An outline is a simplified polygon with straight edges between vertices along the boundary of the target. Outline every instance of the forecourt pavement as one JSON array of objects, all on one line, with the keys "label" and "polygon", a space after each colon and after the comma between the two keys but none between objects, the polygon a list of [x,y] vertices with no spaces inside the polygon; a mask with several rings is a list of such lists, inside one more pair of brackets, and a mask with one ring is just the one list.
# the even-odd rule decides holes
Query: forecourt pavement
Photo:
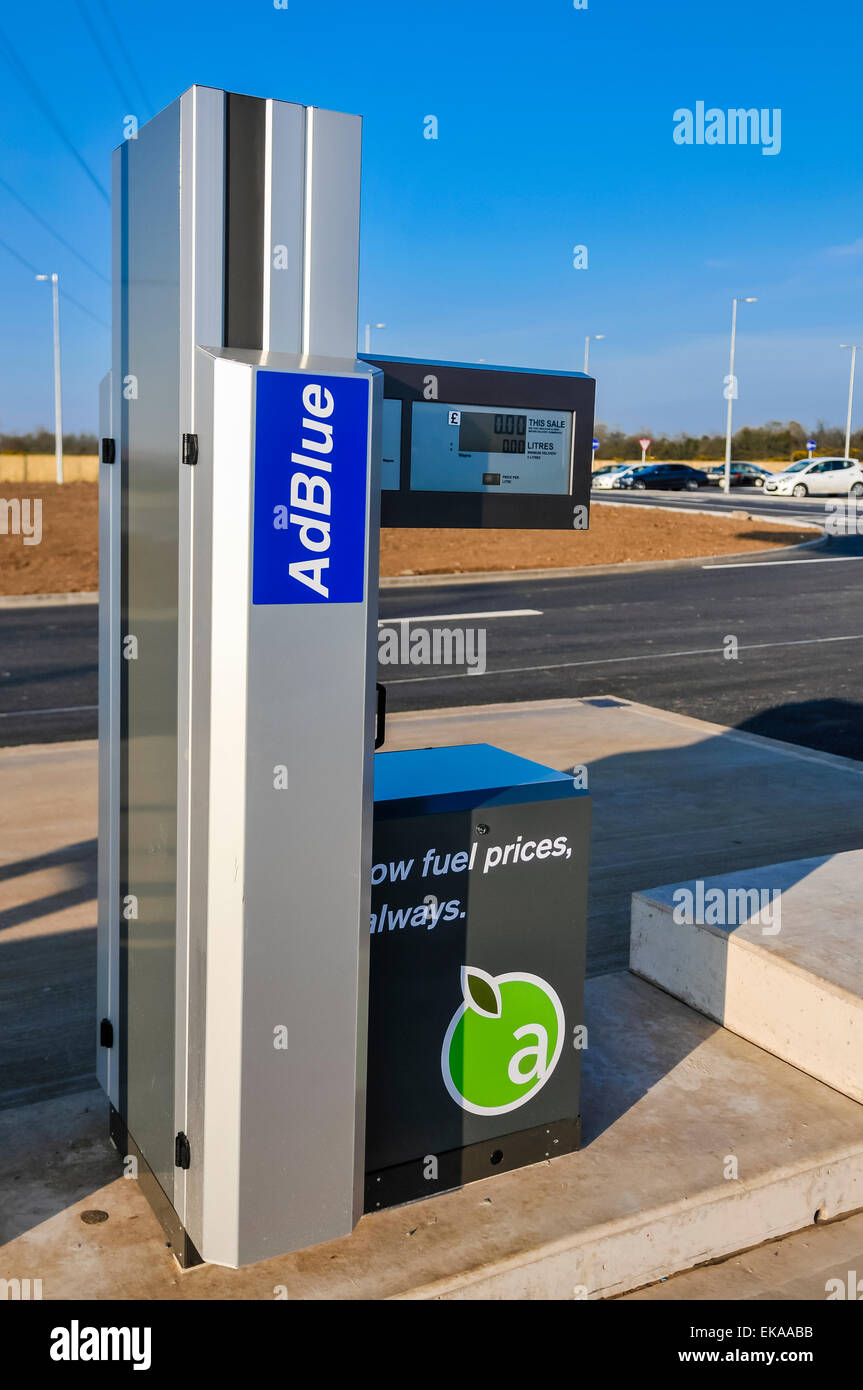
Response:
[{"label": "forecourt pavement", "polygon": [[[236,1272],[207,1265],[180,1274],[137,1184],[120,1177],[120,1163],[105,1139],[105,1102],[92,1083],[94,920],[91,838],[95,828],[95,746],[87,743],[8,749],[0,753],[0,802],[5,808],[1,878],[7,1050],[0,1122],[0,1276],[43,1279],[44,1298],[270,1298],[279,1284],[294,1298],[563,1298],[612,1296],[696,1266],[863,1206],[863,1106],[623,970],[632,893],[648,884],[731,871],[745,854],[750,865],[859,847],[863,840],[861,765],[601,696],[409,714],[388,720],[388,748],[488,741],[560,768],[586,765],[595,802],[591,934],[594,977],[588,984],[582,1151],[471,1186],[435,1199],[364,1218],[352,1237]],[[80,1214],[95,1207],[109,1218],[92,1226]]]}]

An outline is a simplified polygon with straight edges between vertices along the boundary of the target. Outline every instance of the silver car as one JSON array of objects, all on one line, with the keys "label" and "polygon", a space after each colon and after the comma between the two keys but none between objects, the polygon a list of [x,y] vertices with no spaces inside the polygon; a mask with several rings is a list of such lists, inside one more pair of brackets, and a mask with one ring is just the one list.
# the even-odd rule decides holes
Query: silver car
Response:
[{"label": "silver car", "polygon": [[841,495],[863,496],[863,468],[858,460],[846,458],[829,458],[821,457],[796,462],[781,472],[771,476],[764,484],[764,493],[772,495],[790,495],[800,498],[808,496]]}]

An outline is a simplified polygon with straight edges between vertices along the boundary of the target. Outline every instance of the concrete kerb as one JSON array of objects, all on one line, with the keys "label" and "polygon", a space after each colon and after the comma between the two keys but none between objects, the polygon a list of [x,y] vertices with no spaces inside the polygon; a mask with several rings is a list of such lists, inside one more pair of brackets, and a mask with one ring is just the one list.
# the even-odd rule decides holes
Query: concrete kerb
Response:
[{"label": "concrete kerb", "polygon": [[0,596],[0,609],[92,605],[98,603],[98,591],[82,591],[80,592],[53,593],[14,595],[6,595]]},{"label": "concrete kerb", "polygon": [[430,574],[387,577],[380,580],[380,590],[404,588],[461,585],[471,583],[494,583],[523,580],[544,580],[560,578],[580,578],[681,568],[698,568],[706,563],[717,564],[739,561],[742,553],[756,558],[760,556],[787,556],[803,550],[824,548],[830,538],[822,533],[812,540],[767,551],[738,552],[719,555],[708,555],[659,561],[639,562],[620,562],[615,564],[571,567],[552,567],[493,572],[476,572],[466,571],[455,574]]},{"label": "concrete kerb", "polygon": [[[381,578],[379,582],[380,589],[500,582],[535,579],[588,577],[593,574],[634,573],[659,569],[698,566],[708,560],[714,563],[739,559],[740,551],[731,554],[707,555],[660,561],[624,562],[608,565],[540,568],[493,572],[467,572],[397,576]],[[78,592],[13,595],[0,595],[0,609],[85,605],[98,603],[98,591],[82,591]],[[747,520],[757,520],[748,513],[678,507],[665,507],[643,504],[647,509],[676,511],[691,514]],[[824,533],[811,540],[769,551],[744,552],[756,555],[784,555],[811,548],[822,548],[829,539]],[[770,524],[800,531],[802,524],[770,517]],[[627,504],[601,501],[592,505],[623,506]],[[812,529],[819,529],[813,521]]]}]

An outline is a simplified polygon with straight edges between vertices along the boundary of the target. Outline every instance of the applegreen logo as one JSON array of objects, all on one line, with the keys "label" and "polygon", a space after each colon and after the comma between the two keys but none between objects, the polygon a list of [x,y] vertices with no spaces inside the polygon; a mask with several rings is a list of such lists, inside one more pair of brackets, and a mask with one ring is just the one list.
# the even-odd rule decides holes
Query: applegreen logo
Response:
[{"label": "applegreen logo", "polygon": [[449,1023],[442,1047],[441,1062],[443,1079],[450,1097],[462,1108],[476,1115],[496,1115],[510,1112],[532,1099],[552,1074],[561,1054],[565,1029],[564,1014],[560,999],[550,984],[535,975],[515,972],[493,976],[478,968],[465,966],[461,970],[462,1001]]}]

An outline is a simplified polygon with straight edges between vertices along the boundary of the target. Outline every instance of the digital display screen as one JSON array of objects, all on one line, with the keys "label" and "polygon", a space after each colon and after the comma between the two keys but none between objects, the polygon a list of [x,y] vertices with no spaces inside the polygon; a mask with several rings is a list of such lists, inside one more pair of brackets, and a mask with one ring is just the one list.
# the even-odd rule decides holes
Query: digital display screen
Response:
[{"label": "digital display screen", "polygon": [[412,403],[411,430],[410,482],[411,490],[472,493],[493,491],[499,494],[567,495],[571,486],[574,416],[571,411],[492,406],[420,401]]},{"label": "digital display screen", "polygon": [[482,413],[462,410],[459,431],[459,449],[463,451],[514,454],[524,454],[526,450],[527,415],[523,413]]},{"label": "digital display screen", "polygon": [[382,461],[381,484],[383,490],[398,490],[400,486],[402,405],[400,400],[384,398],[383,402],[382,421]]}]

